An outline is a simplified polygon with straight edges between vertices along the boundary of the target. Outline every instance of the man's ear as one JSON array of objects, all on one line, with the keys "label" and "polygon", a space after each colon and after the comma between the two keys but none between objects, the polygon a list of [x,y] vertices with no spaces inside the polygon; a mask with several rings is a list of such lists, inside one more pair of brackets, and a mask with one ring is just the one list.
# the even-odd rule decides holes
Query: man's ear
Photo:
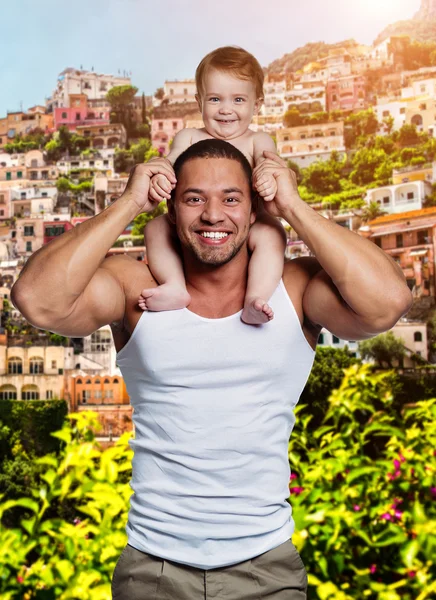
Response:
[{"label": "man's ear", "polygon": [[174,201],[171,197],[171,199],[167,200],[167,205],[168,213],[167,211],[168,218],[172,224],[176,224],[176,217],[175,212]]}]

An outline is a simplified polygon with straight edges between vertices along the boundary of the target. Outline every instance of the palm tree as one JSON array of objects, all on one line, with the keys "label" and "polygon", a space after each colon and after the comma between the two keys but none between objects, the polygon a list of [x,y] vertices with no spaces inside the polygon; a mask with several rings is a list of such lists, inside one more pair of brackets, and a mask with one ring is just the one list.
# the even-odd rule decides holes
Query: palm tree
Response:
[{"label": "palm tree", "polygon": [[362,209],[361,216],[362,221],[366,223],[367,222],[376,218],[384,215],[389,213],[383,210],[377,202],[371,201],[366,207]]}]

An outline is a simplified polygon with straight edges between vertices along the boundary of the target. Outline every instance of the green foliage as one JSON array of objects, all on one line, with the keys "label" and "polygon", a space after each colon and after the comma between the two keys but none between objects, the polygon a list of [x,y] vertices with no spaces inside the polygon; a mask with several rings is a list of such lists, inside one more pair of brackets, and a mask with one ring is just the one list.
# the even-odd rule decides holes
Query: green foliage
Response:
[{"label": "green foliage", "polygon": [[369,149],[362,147],[353,155],[352,162],[353,170],[350,175],[352,182],[358,185],[364,185],[376,181],[376,172],[382,164],[386,162],[387,156],[384,150]]},{"label": "green foliage", "polygon": [[359,353],[363,359],[374,359],[379,366],[384,367],[386,363],[388,368],[392,368],[394,359],[400,361],[405,355],[405,351],[404,340],[395,336],[391,330],[387,332],[358,343]]},{"label": "green foliage", "polygon": [[362,145],[367,137],[376,134],[379,126],[376,115],[371,108],[360,112],[349,115],[344,122],[344,141],[347,149],[353,148],[357,146]]},{"label": "green foliage", "polygon": [[115,86],[108,91],[106,95],[106,98],[111,105],[111,109],[110,118],[112,123],[120,123],[124,125],[127,133],[127,140],[133,137],[137,137],[137,131],[138,120],[135,113],[135,106],[133,100],[139,88],[129,85],[124,85],[120,86]]},{"label": "green foliage", "polygon": [[[340,387],[331,394],[322,424],[314,430],[310,425],[313,417],[311,404],[299,404],[296,409],[297,423],[289,444],[289,458],[291,465],[290,495],[296,527],[293,539],[301,554],[309,575],[309,597],[315,600],[416,600],[431,599],[436,556],[436,523],[434,505],[434,484],[436,432],[436,398],[404,406],[398,414],[393,408],[393,397],[388,382],[391,373],[372,374],[370,365],[346,367]],[[110,582],[115,565],[126,542],[125,526],[129,501],[132,452],[128,444],[130,434],[124,434],[114,446],[103,451],[95,441],[93,431],[98,430],[98,415],[92,411],[67,415],[68,421],[53,437],[63,442],[59,455],[48,454],[37,460],[43,471],[21,499],[0,498],[0,519],[3,524],[11,511],[19,511],[21,516],[16,526],[0,529],[0,594],[3,600],[44,598],[94,600],[110,600]],[[68,517],[49,516],[50,506],[67,504],[75,508]]]},{"label": "green foliage", "polygon": [[436,590],[434,583],[436,547],[436,516],[434,506],[436,491],[434,486],[436,430],[436,398],[405,405],[399,414],[392,409],[393,396],[387,383],[390,373],[372,375],[370,365],[354,365],[346,369],[341,387],[330,395],[329,407],[322,424],[312,436],[307,434],[312,417],[310,405],[297,406],[297,425],[289,445],[289,454],[292,470],[290,490],[296,529],[293,540],[299,549],[309,575],[309,597],[324,600],[347,600],[367,598],[371,600],[429,600]]},{"label": "green foliage", "polygon": [[412,146],[419,143],[420,139],[418,132],[415,125],[411,124],[404,124],[399,131],[398,143],[403,147],[408,146]]},{"label": "green foliage", "polygon": [[157,205],[153,212],[145,213],[141,213],[134,219],[132,231],[132,236],[143,236],[144,227],[148,222],[156,217],[167,213],[167,205],[165,200]]}]

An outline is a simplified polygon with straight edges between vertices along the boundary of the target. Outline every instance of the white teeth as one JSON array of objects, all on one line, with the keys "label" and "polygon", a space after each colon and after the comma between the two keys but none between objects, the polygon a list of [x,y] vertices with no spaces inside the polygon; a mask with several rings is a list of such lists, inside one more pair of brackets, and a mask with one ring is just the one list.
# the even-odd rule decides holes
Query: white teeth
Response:
[{"label": "white teeth", "polygon": [[201,232],[200,236],[210,238],[221,239],[228,236],[230,234],[223,232]]}]

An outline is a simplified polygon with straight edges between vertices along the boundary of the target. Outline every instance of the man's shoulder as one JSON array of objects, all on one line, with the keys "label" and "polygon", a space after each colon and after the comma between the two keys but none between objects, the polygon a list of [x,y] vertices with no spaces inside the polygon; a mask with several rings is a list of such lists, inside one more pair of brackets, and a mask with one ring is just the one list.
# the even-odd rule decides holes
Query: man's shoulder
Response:
[{"label": "man's shoulder", "polygon": [[106,269],[118,280],[124,291],[127,301],[139,288],[138,297],[141,290],[145,287],[154,287],[156,284],[154,279],[147,264],[142,261],[141,262],[126,254],[121,255],[113,255],[105,258],[100,267]]}]

